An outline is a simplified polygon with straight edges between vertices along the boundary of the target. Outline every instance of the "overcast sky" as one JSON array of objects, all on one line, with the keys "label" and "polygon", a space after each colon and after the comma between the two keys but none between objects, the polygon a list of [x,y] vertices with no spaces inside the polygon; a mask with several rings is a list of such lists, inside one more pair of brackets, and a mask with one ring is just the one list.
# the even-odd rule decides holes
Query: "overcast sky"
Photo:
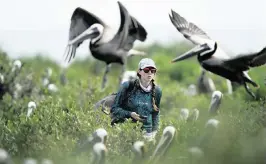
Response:
[{"label": "overcast sky", "polygon": [[[148,36],[147,43],[158,41],[165,43],[174,40],[184,40],[183,36],[179,33],[171,23],[168,15],[172,9],[179,13],[189,21],[193,22],[209,34],[209,36],[220,42],[224,49],[237,53],[248,51],[257,51],[266,45],[266,22],[265,20],[266,12],[265,8],[266,4],[266,0],[120,0],[128,10],[130,14],[136,18],[145,27],[148,32]],[[58,61],[61,60],[66,46],[71,15],[76,7],[81,7],[95,14],[117,31],[120,22],[119,9],[116,0],[45,0],[41,1],[33,0],[1,0],[0,11],[0,46],[11,55],[15,57],[26,54],[33,55],[37,52],[44,52],[52,58]],[[88,42],[84,42],[77,52],[79,56],[84,57],[80,54],[88,53]]]}]

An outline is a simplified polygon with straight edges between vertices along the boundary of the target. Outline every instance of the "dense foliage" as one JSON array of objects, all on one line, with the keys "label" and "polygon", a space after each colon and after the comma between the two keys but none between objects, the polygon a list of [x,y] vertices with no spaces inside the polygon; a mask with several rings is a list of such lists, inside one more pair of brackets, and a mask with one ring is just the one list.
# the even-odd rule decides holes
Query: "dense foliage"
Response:
[{"label": "dense foliage", "polygon": [[[91,135],[97,128],[104,127],[108,133],[107,145],[108,153],[106,157],[108,163],[124,163],[133,161],[132,144],[138,140],[144,140],[137,124],[125,123],[111,128],[109,116],[100,111],[95,111],[92,105],[99,100],[117,90],[121,66],[114,63],[111,71],[108,75],[108,86],[104,91],[100,89],[105,64],[90,58],[82,61],[78,60],[71,64],[65,74],[67,81],[66,85],[60,84],[60,76],[62,69],[54,62],[42,56],[38,56],[30,58],[20,58],[23,64],[20,70],[11,72],[13,60],[4,52],[0,52],[1,66],[0,73],[4,75],[4,81],[1,81],[1,88],[6,88],[1,92],[0,127],[0,147],[4,148],[17,160],[27,157],[42,158],[50,158],[56,163],[73,163],[77,162],[88,163],[90,154],[86,152],[76,157],[71,155],[77,140],[84,135]],[[205,125],[208,119],[214,118],[220,121],[219,125],[213,137],[208,140],[202,147],[205,156],[194,163],[263,163],[266,150],[266,133],[264,127],[265,108],[264,101],[266,91],[264,85],[265,67],[250,69],[249,74],[261,87],[257,89],[251,87],[258,97],[255,102],[245,91],[243,87],[239,87],[232,95],[227,94],[226,80],[213,74],[207,74],[213,79],[217,89],[224,94],[218,115],[210,116],[208,112],[211,94],[204,94],[193,96],[183,94],[183,88],[187,88],[191,84],[196,84],[200,71],[196,58],[173,64],[169,64],[173,57],[186,51],[190,46],[183,43],[176,43],[168,47],[155,44],[144,48],[150,58],[154,59],[159,69],[155,81],[161,86],[163,93],[161,104],[161,121],[160,128],[155,141],[159,141],[164,128],[169,125],[173,125],[176,129],[176,133],[170,148],[161,160],[166,163],[190,163],[192,159],[189,154],[189,148],[197,145],[200,137],[205,132]],[[200,110],[199,119],[194,122],[185,122],[178,119],[181,108],[187,108],[191,111],[195,108]],[[41,83],[47,66],[54,70],[49,81],[58,87],[58,92],[51,92]],[[128,62],[128,70],[135,70],[141,57],[131,57]],[[36,102],[36,108],[31,116],[27,117],[28,101]],[[147,156],[151,155],[157,143],[145,142],[147,149]],[[17,87],[18,82],[21,86]]]}]

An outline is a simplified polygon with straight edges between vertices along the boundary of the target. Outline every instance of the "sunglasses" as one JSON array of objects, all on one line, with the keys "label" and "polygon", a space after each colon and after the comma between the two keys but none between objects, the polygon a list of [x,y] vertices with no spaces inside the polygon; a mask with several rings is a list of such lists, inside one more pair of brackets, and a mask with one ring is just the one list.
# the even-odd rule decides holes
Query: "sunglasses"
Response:
[{"label": "sunglasses", "polygon": [[150,73],[148,72],[151,71],[151,73],[156,73],[156,69],[154,68],[147,67],[142,70],[146,73]]}]

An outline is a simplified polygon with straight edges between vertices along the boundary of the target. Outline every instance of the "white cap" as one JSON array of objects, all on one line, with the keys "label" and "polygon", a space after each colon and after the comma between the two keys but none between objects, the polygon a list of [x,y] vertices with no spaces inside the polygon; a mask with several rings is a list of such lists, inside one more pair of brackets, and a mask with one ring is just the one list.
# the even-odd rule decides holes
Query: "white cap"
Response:
[{"label": "white cap", "polygon": [[148,58],[144,58],[140,60],[138,67],[139,69],[143,69],[147,67],[152,67],[156,68],[155,63],[152,59]]}]

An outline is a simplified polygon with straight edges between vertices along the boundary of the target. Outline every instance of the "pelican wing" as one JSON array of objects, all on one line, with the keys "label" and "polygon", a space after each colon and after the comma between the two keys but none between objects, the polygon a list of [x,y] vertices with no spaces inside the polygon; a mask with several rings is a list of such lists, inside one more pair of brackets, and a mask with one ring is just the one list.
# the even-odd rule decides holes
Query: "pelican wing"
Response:
[{"label": "pelican wing", "polygon": [[121,19],[120,26],[117,32],[114,37],[110,42],[111,43],[113,43],[116,47],[117,48],[124,47],[128,34],[130,21],[130,16],[127,10],[122,4],[122,3],[118,1],[118,3],[120,11],[120,17]]},{"label": "pelican wing", "polygon": [[206,39],[211,40],[209,36],[201,29],[194,24],[190,22],[189,22],[184,18],[174,11],[172,10],[171,9],[172,13],[172,17],[170,14],[169,16],[172,23],[176,28],[179,32],[183,34],[183,36],[195,44],[204,44]]},{"label": "pelican wing", "polygon": [[266,63],[266,47],[261,50],[261,51],[254,53],[253,53],[246,55],[238,55],[235,57],[231,59],[224,61],[225,66],[229,68],[235,69],[241,71],[245,71],[249,70],[250,67],[257,67],[262,65]]},{"label": "pelican wing", "polygon": [[[69,33],[69,40],[71,40],[78,36],[86,30],[92,25],[96,23],[98,23],[104,26],[106,26],[104,22],[99,18],[93,14],[89,12],[82,8],[79,7],[75,9],[72,15],[71,20],[70,28]],[[81,43],[78,44],[78,45],[79,46]]]},{"label": "pelican wing", "polygon": [[253,67],[257,67],[265,64],[266,62],[266,47],[264,47],[261,51],[257,53],[256,57],[254,57],[252,61],[250,66]]},{"label": "pelican wing", "polygon": [[131,15],[131,20],[129,25],[128,34],[124,47],[124,49],[128,51],[133,48],[134,42],[137,40],[139,40],[143,42],[145,41],[147,37],[147,33],[144,27],[132,16]]},{"label": "pelican wing", "polygon": [[[69,41],[70,41],[74,39],[81,34],[86,30],[92,25],[96,23],[98,23],[102,25],[104,27],[106,27],[105,23],[103,21],[93,14],[79,7],[75,9],[71,17],[71,20],[69,32]],[[76,45],[67,46],[65,50],[64,57],[65,55],[65,61],[67,58],[69,63],[75,56],[76,52],[76,50],[80,45],[84,41],[80,41],[75,44]]]}]

